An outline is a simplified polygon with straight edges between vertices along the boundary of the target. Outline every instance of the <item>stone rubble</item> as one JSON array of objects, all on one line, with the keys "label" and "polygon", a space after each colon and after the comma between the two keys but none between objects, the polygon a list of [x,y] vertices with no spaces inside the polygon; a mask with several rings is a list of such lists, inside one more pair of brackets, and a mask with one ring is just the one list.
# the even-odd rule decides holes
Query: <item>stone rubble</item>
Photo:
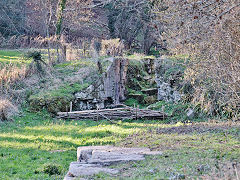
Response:
[{"label": "stone rubble", "polygon": [[177,102],[181,100],[182,95],[177,91],[175,87],[173,87],[170,83],[166,82],[164,78],[164,74],[166,73],[166,70],[171,68],[166,62],[169,60],[167,59],[163,56],[155,61],[155,80],[157,84],[158,92],[158,100],[160,101],[173,102]]},{"label": "stone rubble", "polygon": [[187,114],[186,112],[187,117],[192,119],[193,117],[194,119],[195,114],[194,110],[190,108],[188,109],[187,110]]}]

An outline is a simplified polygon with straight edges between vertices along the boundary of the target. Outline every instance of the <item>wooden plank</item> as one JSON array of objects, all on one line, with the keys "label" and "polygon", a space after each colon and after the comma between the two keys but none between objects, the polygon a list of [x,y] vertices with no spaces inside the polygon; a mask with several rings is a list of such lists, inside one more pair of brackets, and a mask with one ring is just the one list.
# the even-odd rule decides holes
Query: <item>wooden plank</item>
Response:
[{"label": "wooden plank", "polygon": [[167,118],[167,115],[164,113],[159,111],[155,111],[146,109],[145,110],[137,108],[126,107],[124,108],[104,109],[98,110],[74,111],[76,112],[61,112],[57,113],[57,118],[68,119],[98,119],[99,117],[99,115],[109,120],[114,119],[159,119],[163,119]]}]

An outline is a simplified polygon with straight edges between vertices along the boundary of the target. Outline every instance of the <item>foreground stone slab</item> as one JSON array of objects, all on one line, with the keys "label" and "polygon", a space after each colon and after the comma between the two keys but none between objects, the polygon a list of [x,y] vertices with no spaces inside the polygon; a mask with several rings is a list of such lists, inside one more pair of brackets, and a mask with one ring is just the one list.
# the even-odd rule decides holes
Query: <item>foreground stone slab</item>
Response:
[{"label": "foreground stone slab", "polygon": [[70,166],[69,171],[65,177],[65,180],[68,180],[83,176],[90,176],[102,172],[110,174],[115,174],[119,173],[119,170],[115,169],[109,168],[107,166],[118,163],[125,162],[134,161],[145,160],[144,155],[159,155],[162,153],[158,151],[152,151],[148,148],[125,148],[110,146],[86,146],[84,147],[79,147],[77,151],[77,162],[74,162],[70,164]]},{"label": "foreground stone slab", "polygon": [[158,151],[152,151],[148,148],[126,148],[110,146],[87,146],[83,147],[79,147],[77,150],[77,158],[78,162],[101,163],[101,158],[103,163],[108,162],[106,161],[113,162],[115,158],[116,161],[121,161],[142,160],[144,159],[144,155],[157,155],[162,153]]},{"label": "foreground stone slab", "polygon": [[110,174],[115,174],[119,173],[119,170],[110,168],[107,168],[100,165],[94,164],[84,164],[77,162],[72,162],[70,165],[68,174],[66,175],[65,179],[70,179],[76,177],[83,176],[87,176],[100,173],[101,172],[107,173]]}]

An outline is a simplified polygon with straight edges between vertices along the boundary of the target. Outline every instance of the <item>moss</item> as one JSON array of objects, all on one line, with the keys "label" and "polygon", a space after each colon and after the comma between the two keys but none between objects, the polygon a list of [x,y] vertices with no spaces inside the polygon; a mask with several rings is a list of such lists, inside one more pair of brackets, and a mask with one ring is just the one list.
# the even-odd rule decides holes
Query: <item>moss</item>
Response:
[{"label": "moss", "polygon": [[137,99],[133,98],[129,98],[125,101],[125,105],[129,106],[134,107],[144,108],[144,105],[140,103]]},{"label": "moss", "polygon": [[74,93],[80,91],[88,86],[88,84],[80,84],[77,83],[73,84],[65,84],[65,85],[58,88],[59,89],[54,89],[40,92],[40,93],[33,95],[30,96],[29,99],[30,106],[32,111],[41,111],[42,109],[46,109],[47,111],[55,114],[60,111],[65,111],[68,109],[70,102],[74,100]]},{"label": "moss", "polygon": [[148,105],[156,103],[157,99],[157,97],[155,96],[148,96],[144,97],[144,102]]},{"label": "moss", "polygon": [[144,59],[155,59],[155,56],[151,55],[152,56],[148,56],[143,54],[135,53],[136,54],[132,54],[125,57],[132,61],[134,60],[138,61]]},{"label": "moss", "polygon": [[138,60],[130,60],[129,62],[129,66],[127,76],[128,79],[127,84],[128,88],[139,91],[143,89],[147,89],[152,87],[151,83],[147,80],[146,80],[143,78],[149,76],[145,69],[144,61]]},{"label": "moss", "polygon": [[156,110],[160,110],[164,108],[165,112],[169,114],[167,115],[169,115],[173,114],[175,109],[179,109],[180,108],[182,112],[178,112],[180,113],[184,112],[186,109],[190,107],[190,104],[184,104],[180,102],[178,103],[167,102],[163,101],[160,101],[156,103],[149,106],[149,108]]}]

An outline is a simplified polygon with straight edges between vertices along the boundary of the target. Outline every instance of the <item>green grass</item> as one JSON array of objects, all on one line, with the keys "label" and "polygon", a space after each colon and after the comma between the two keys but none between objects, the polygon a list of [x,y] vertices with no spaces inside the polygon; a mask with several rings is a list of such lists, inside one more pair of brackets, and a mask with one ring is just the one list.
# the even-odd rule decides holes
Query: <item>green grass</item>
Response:
[{"label": "green grass", "polygon": [[[151,104],[148,108],[152,109],[153,110],[157,110],[164,111],[169,117],[170,115],[169,121],[176,122],[181,121],[185,121],[189,120],[186,114],[187,109],[191,107],[191,104],[184,103],[180,102],[175,103],[171,102],[160,101],[154,104]],[[199,118],[197,112],[193,120],[196,122],[198,119]],[[201,120],[205,121],[205,119],[203,117],[200,117],[200,122]],[[200,113],[201,116],[204,115]]]},{"label": "green grass", "polygon": [[124,104],[131,107],[135,107],[144,108],[145,106],[139,103],[138,100],[137,100],[133,98],[128,98],[125,102]]},{"label": "green grass", "polygon": [[96,63],[92,62],[94,61],[84,60],[77,60],[75,61],[69,61],[64,63],[58,64],[54,67],[57,68],[63,68],[71,66],[72,67],[76,68],[80,68],[92,66],[96,66]]},{"label": "green grass", "polygon": [[11,63],[20,65],[22,64],[26,64],[27,62],[27,64],[31,62],[31,60],[27,60],[23,58],[24,51],[23,53],[23,51],[13,50],[0,50],[0,64],[7,64]]},{"label": "green grass", "polygon": [[126,56],[124,56],[130,60],[136,60],[151,59],[155,59],[155,56],[152,55],[148,56],[143,54],[135,53],[134,54]]},{"label": "green grass", "polygon": [[49,98],[66,97],[71,96],[75,93],[82,90],[83,89],[88,87],[90,85],[86,83],[84,84],[75,83],[73,84],[66,84],[61,86],[56,89],[54,89],[43,91],[35,95],[33,95],[29,98],[31,99],[32,97],[33,99],[38,98]]},{"label": "green grass", "polygon": [[[20,116],[15,118],[15,122],[1,123],[0,130],[0,177],[5,180],[8,179],[57,179],[62,178],[68,169],[69,163],[76,160],[76,150],[78,146],[89,145],[94,145],[115,144],[128,135],[135,133],[145,128],[148,123],[150,128],[153,124],[149,122],[133,123],[125,122],[118,125],[112,125],[105,121],[101,121],[97,122],[93,121],[62,121],[53,119],[46,112],[38,113],[31,113],[26,111]],[[50,176],[47,174],[43,173],[43,168],[49,164],[61,166],[62,171],[61,175],[56,175]]]},{"label": "green grass", "polygon": [[15,50],[0,50],[0,55],[2,56],[6,56],[6,58],[15,57],[21,57],[22,56],[22,52]]},{"label": "green grass", "polygon": [[[172,124],[165,124],[165,122],[155,121],[120,121],[116,124],[111,124],[106,121],[64,121],[51,118],[47,112],[32,113],[25,110],[20,116],[16,117],[14,122],[1,123],[0,130],[0,179],[62,179],[68,169],[70,162],[76,161],[76,150],[78,146],[101,145],[112,144],[114,145],[132,147],[149,147],[154,150],[161,150],[165,155],[148,157],[145,161],[133,162],[115,166],[123,171],[115,179],[164,179],[179,173],[189,177],[198,177],[202,173],[208,173],[209,169],[204,172],[198,172],[198,166],[205,165],[211,169],[216,161],[226,162],[232,160],[239,160],[240,151],[238,147],[240,146],[240,129],[235,127],[231,127],[221,130],[213,129],[203,133],[194,132],[183,134],[178,129],[184,127],[182,123]],[[114,179],[114,178],[101,173],[93,177],[93,179]],[[56,172],[60,172],[60,174],[48,175],[51,168]]]},{"label": "green grass", "polygon": [[[136,179],[140,180],[151,179],[197,179],[204,175],[210,174],[210,177],[214,176],[214,179],[225,179],[227,174],[233,178],[231,179],[236,179],[235,173],[230,174],[230,169],[235,170],[232,168],[228,169],[227,164],[234,164],[240,162],[240,128],[239,124],[235,127],[226,128],[227,124],[222,124],[222,125],[210,123],[207,125],[209,129],[206,132],[202,131],[206,125],[203,124],[198,126],[190,125],[191,124],[185,125],[178,123],[170,128],[162,126],[161,128],[156,130],[150,129],[147,131],[134,134],[129,136],[119,144],[119,145],[130,147],[148,147],[153,150],[159,150],[163,152],[163,154],[158,156],[148,156],[145,161],[133,162],[112,166],[114,168],[118,168],[122,173],[118,174],[116,178],[102,173],[94,176],[93,179]],[[194,131],[189,132],[189,128]],[[198,129],[195,127],[201,127]]]}]

